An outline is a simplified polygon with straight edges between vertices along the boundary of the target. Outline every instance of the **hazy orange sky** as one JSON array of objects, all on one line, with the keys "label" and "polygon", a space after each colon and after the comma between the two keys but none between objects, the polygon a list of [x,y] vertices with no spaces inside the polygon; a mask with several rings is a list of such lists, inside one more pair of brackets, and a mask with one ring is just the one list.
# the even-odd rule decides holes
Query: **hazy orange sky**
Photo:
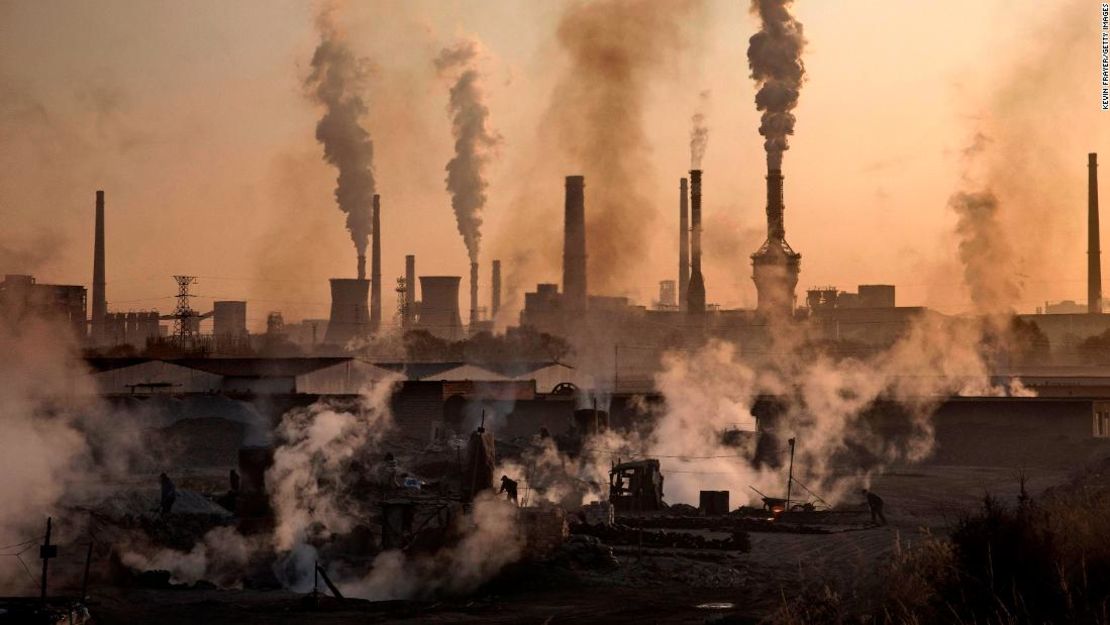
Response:
[{"label": "hazy orange sky", "polygon": [[[313,3],[285,1],[0,1],[0,273],[33,273],[41,282],[90,283],[94,189],[106,189],[108,206],[108,299],[111,310],[173,309],[173,273],[197,274],[198,307],[207,311],[211,299],[248,299],[249,324],[258,329],[269,310],[282,310],[287,321],[328,315],[327,278],[354,275],[354,252],[333,197],[335,171],[323,162],[313,133],[319,112],[304,95],[303,82],[316,40]],[[803,255],[800,287],[894,282],[900,303],[956,312],[968,310],[947,198],[957,190],[988,185],[1000,196],[1002,221],[1014,252],[1023,312],[1050,300],[1085,298],[1086,152],[1101,151],[1110,163],[1110,114],[1099,110],[1099,3],[1088,0],[797,1],[794,8],[808,39],[796,134],[785,157],[787,239]],[[386,320],[394,309],[393,280],[403,272],[405,253],[416,254],[418,274],[466,275],[466,255],[442,180],[453,147],[445,84],[431,64],[441,49],[465,36],[479,39],[491,123],[504,139],[492,167],[483,234],[482,301],[488,301],[488,260],[533,253],[527,284],[560,280],[557,252],[562,231],[562,175],[581,173],[563,159],[548,159],[540,125],[567,59],[554,34],[569,2],[401,0],[351,3],[336,13],[354,47],[373,64],[366,95],[382,214]],[[640,208],[653,227],[624,293],[646,304],[677,270],[677,183],[689,165],[688,134],[700,91],[708,90],[709,147],[705,158],[705,276],[709,301],[728,307],[755,305],[749,257],[763,239],[764,158],[745,51],[757,25],[743,0],[705,0],[683,15],[684,44],[652,77],[643,117],[651,155],[641,183],[655,201]],[[978,132],[990,137],[987,150],[967,183],[961,152]],[[522,217],[533,225],[536,240],[525,240],[509,227]],[[1103,184],[1104,212],[1110,209],[1110,186]],[[587,177],[587,212],[591,188],[605,182]]]}]

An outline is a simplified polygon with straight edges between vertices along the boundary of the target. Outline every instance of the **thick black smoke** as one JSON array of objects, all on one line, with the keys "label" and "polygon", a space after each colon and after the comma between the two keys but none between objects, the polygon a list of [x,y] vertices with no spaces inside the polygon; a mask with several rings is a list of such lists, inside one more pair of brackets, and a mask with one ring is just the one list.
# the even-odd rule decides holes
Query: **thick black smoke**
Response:
[{"label": "thick black smoke", "polygon": [[788,148],[787,135],[793,134],[795,118],[792,112],[797,104],[804,71],[801,55],[805,42],[802,25],[788,11],[793,0],[752,0],[752,9],[761,19],[761,30],[750,38],[748,52],[751,76],[760,86],[756,99],[757,109],[763,112],[759,133],[764,136],[769,169],[781,169],[782,152]]},{"label": "thick black smoke", "polygon": [[449,111],[452,119],[455,142],[455,155],[447,164],[446,186],[452,197],[452,204],[460,233],[463,237],[471,263],[478,261],[481,236],[482,212],[487,199],[486,192],[488,185],[483,171],[491,156],[490,151],[501,140],[497,133],[487,127],[489,114],[479,82],[480,75],[474,65],[480,45],[471,39],[442,50],[434,65],[441,76],[457,76],[450,90]]},{"label": "thick black smoke", "polygon": [[[365,256],[371,229],[371,208],[375,187],[373,168],[373,145],[369,133],[361,124],[362,117],[368,112],[361,94],[366,75],[364,60],[356,57],[342,33],[334,24],[330,9],[325,8],[318,16],[317,23],[320,41],[311,61],[312,70],[304,84],[313,100],[324,106],[324,114],[316,126],[316,138],[324,146],[324,159],[339,170],[335,193],[338,206],[347,216],[347,226],[360,258]],[[364,268],[360,262],[360,275]]]}]

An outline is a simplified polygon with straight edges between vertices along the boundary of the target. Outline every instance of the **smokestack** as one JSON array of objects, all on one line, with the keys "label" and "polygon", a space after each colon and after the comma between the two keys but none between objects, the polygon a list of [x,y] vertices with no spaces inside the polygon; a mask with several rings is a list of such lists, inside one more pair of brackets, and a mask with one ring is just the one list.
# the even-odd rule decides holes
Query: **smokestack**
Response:
[{"label": "smokestack", "polygon": [[681,310],[686,310],[688,306],[687,296],[690,277],[690,258],[689,241],[690,237],[689,226],[689,216],[687,178],[683,177],[680,181],[680,212],[679,235],[679,274],[678,278],[679,298],[679,306]]},{"label": "smokestack", "polygon": [[365,274],[366,256],[360,253],[357,257],[357,270],[356,274],[358,280],[365,280]]},{"label": "smokestack", "polygon": [[1094,314],[1102,313],[1101,265],[1100,256],[1100,241],[1098,195],[1097,164],[1097,153],[1089,153],[1088,158],[1089,179],[1088,184],[1088,312]]},{"label": "smokestack", "polygon": [[565,183],[565,221],[563,271],[563,311],[580,313],[585,311],[587,306],[586,241],[584,210],[584,176],[566,176]]},{"label": "smokestack", "polygon": [[[381,325],[381,243],[380,220],[380,196],[376,193],[373,197],[372,212],[371,276],[370,313],[370,333],[375,334],[379,333]],[[360,279],[364,279],[364,257],[360,262]]]},{"label": "smokestack", "polygon": [[95,226],[92,310],[92,335],[93,343],[98,345],[103,343],[105,332],[104,325],[107,313],[106,293],[105,238],[105,211],[104,190],[97,190],[95,196]]},{"label": "smokestack", "polygon": [[773,169],[768,171],[767,180],[767,197],[766,210],[768,239],[779,241],[785,240],[784,223],[783,177],[780,170]]},{"label": "smokestack", "polygon": [[469,323],[472,333],[476,331],[479,320],[478,315],[478,271],[479,267],[477,262],[470,263],[470,319]]},{"label": "smokestack", "polygon": [[501,260],[492,260],[491,291],[491,319],[495,319],[500,309],[501,285]]},{"label": "smokestack", "polygon": [[767,197],[766,213],[767,219],[767,239],[758,251],[752,255],[753,279],[757,288],[758,308],[761,312],[785,317],[791,315],[794,307],[795,291],[800,271],[800,254],[794,252],[785,239],[783,185],[783,177],[780,167],[769,166],[766,179]]},{"label": "smokestack", "polygon": [[406,264],[405,281],[406,286],[405,297],[405,312],[403,320],[403,325],[405,329],[411,329],[415,315],[415,296],[416,288],[415,255],[406,255],[405,260]]},{"label": "smokestack", "polygon": [[690,177],[691,231],[690,235],[691,261],[689,285],[687,291],[687,311],[697,314],[705,312],[706,298],[704,281],[701,269],[701,184],[702,170],[690,170]]}]

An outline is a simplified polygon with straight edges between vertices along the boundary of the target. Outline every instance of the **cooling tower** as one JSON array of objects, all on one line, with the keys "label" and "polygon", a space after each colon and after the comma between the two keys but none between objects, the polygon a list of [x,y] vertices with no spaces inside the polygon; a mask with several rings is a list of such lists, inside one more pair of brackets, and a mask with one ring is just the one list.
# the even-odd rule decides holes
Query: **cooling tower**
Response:
[{"label": "cooling tower", "polygon": [[690,244],[691,256],[689,285],[687,291],[687,311],[693,314],[700,314],[705,312],[706,296],[704,281],[701,269],[701,184],[702,174],[701,170],[690,170],[691,221]]},{"label": "cooling tower", "polygon": [[381,242],[380,215],[380,196],[376,193],[373,197],[372,214],[372,236],[371,269],[370,321],[370,332],[376,334],[380,332],[381,324]]},{"label": "cooling tower", "polygon": [[794,307],[795,291],[799,276],[801,255],[793,251],[785,239],[783,188],[783,177],[780,169],[769,169],[767,177],[767,238],[759,250],[752,255],[753,277],[757,290],[759,311],[773,316],[791,316]]},{"label": "cooling tower", "polygon": [[459,307],[459,291],[461,276],[420,276],[421,292],[420,314],[415,329],[423,330],[446,340],[460,340],[464,336]]},{"label": "cooling tower", "polygon": [[1102,313],[1100,242],[1097,169],[1097,153],[1090,153],[1088,160],[1089,175],[1088,186],[1088,312],[1095,314]]},{"label": "cooling tower", "polygon": [[92,320],[92,341],[94,345],[104,344],[106,336],[105,323],[107,312],[106,294],[105,239],[105,210],[104,191],[97,190],[95,196],[95,226],[92,306],[91,316]]},{"label": "cooling tower", "polygon": [[368,302],[370,284],[368,280],[335,278],[330,280],[332,300],[330,317],[324,341],[328,344],[344,346],[353,338],[365,336],[368,332],[370,324]]},{"label": "cooling tower", "polygon": [[492,260],[491,291],[491,311],[490,315],[491,319],[495,319],[500,309],[501,295],[501,260]]},{"label": "cooling tower", "polygon": [[689,217],[687,179],[681,177],[680,182],[679,248],[678,304],[681,310],[687,310],[687,297],[690,275],[690,257],[689,242],[690,238],[689,225]]},{"label": "cooling tower", "polygon": [[565,220],[563,266],[563,294],[562,303],[564,311],[574,313],[585,312],[587,305],[586,241],[584,206],[584,176],[567,176],[565,180]]}]

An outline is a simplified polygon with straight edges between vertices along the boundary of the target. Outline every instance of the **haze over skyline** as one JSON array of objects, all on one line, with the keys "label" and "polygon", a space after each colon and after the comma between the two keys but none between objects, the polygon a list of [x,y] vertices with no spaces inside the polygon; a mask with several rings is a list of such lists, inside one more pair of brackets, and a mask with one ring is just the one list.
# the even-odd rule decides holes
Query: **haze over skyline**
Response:
[{"label": "haze over skyline", "polygon": [[[89,284],[92,271],[93,192],[107,191],[108,301],[112,310],[172,309],[175,272],[199,276],[197,308],[207,310],[211,299],[247,299],[252,330],[261,328],[269,310],[282,310],[287,320],[327,317],[329,277],[353,277],[354,257],[342,215],[334,206],[335,172],[324,160],[313,133],[319,112],[302,87],[316,41],[313,4],[305,2],[54,2],[0,2],[0,211],[5,217],[0,273],[32,273],[42,282]],[[799,289],[832,284],[850,291],[859,283],[896,283],[899,305],[927,305],[952,314],[971,309],[957,257],[956,218],[947,203],[967,173],[962,154],[979,133],[989,139],[970,177],[990,184],[1000,199],[1000,219],[1013,250],[1022,313],[1048,300],[1084,298],[1086,154],[1107,144],[1110,133],[1098,105],[1097,2],[954,2],[804,3],[794,7],[808,39],[797,129],[784,159],[787,234],[803,258]],[[571,60],[557,33],[571,2],[466,4],[428,1],[346,4],[335,15],[357,53],[370,60],[365,123],[375,143],[375,175],[382,198],[384,320],[392,323],[394,278],[404,273],[404,254],[416,254],[418,275],[467,275],[467,257],[443,182],[453,145],[446,90],[432,62],[444,47],[463,37],[476,38],[491,121],[503,139],[491,163],[483,229],[481,302],[487,303],[489,261],[501,258],[509,278],[527,262],[506,310],[537,282],[560,282],[563,175],[586,173],[586,209],[607,180],[580,169],[568,153],[551,154],[543,120],[560,103],[553,93]],[[647,158],[636,184],[649,205],[635,207],[647,221],[632,279],[593,294],[629,295],[649,305],[661,279],[673,279],[677,270],[677,183],[689,167],[690,119],[708,89],[709,146],[704,158],[704,271],[709,301],[729,308],[755,306],[749,256],[764,238],[764,157],[745,49],[757,26],[745,2],[686,2],[676,42],[651,70],[642,104]]]}]

